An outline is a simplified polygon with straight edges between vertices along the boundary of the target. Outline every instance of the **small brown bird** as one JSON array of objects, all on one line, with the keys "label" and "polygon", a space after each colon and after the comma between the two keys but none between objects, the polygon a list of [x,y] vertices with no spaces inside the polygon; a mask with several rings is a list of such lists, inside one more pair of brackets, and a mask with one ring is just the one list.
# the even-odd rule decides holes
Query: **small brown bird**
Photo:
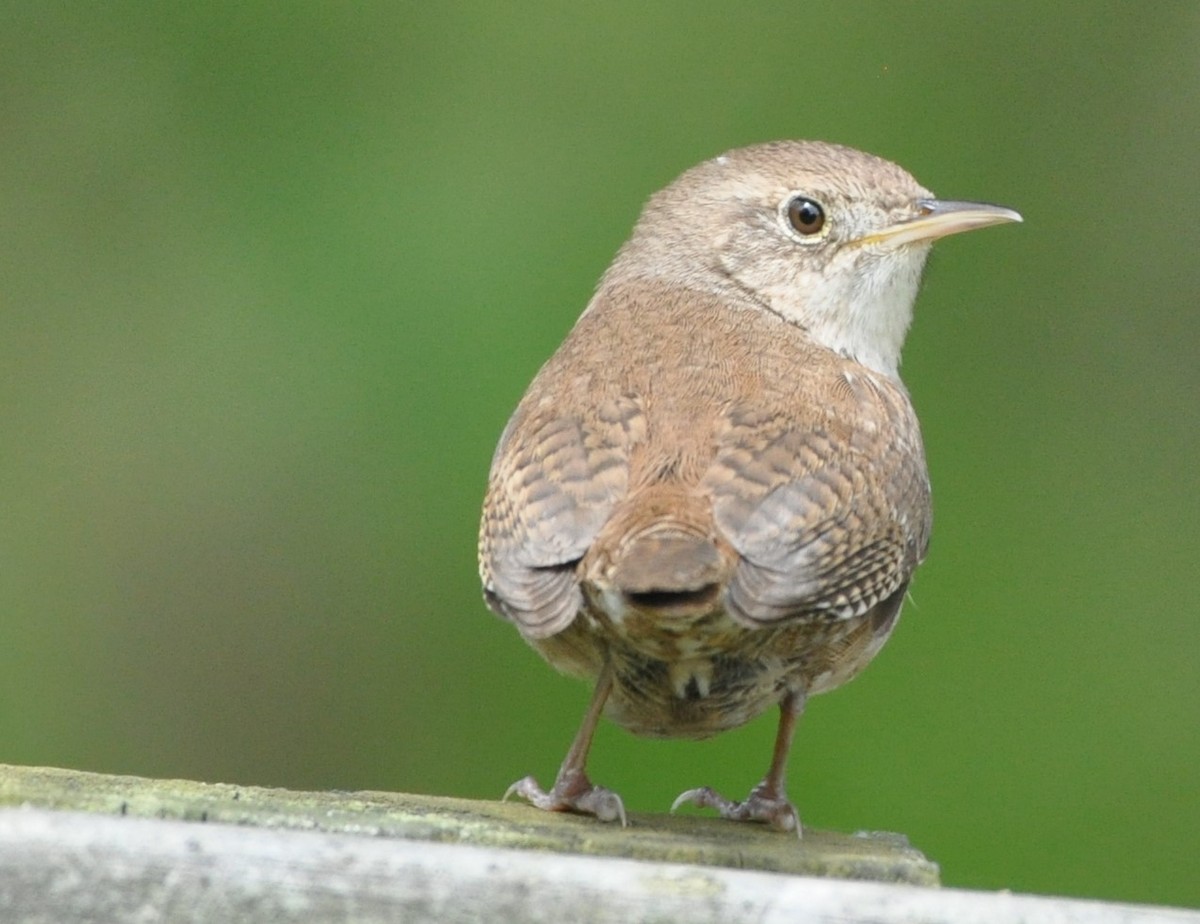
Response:
[{"label": "small brown bird", "polygon": [[706,788],[688,790],[676,800],[714,808],[723,816],[800,832],[799,816],[786,795],[785,770],[795,723],[809,695],[833,689],[854,677],[879,651],[896,623],[908,585],[927,548],[931,521],[929,482],[917,419],[897,370],[929,245],[941,236],[1022,218],[1002,206],[938,200],[897,165],[844,146],[794,140],[738,149],[694,167],[652,198],[571,333],[537,375],[504,431],[492,462],[478,550],[486,599],[553,667],[596,682],[591,704],[550,791],[528,776],[509,789],[542,809],[576,811],[626,823],[620,796],[589,781],[584,764],[601,711],[635,734],[700,738],[741,725],[776,704],[782,711],[767,774],[743,802],[733,802]]}]

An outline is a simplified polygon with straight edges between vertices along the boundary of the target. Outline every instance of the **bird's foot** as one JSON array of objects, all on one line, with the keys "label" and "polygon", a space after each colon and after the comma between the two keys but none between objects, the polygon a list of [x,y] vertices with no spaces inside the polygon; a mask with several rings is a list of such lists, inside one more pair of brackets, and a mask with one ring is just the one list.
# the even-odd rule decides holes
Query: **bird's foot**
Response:
[{"label": "bird's foot", "polygon": [[629,825],[621,797],[609,789],[592,784],[584,773],[576,770],[560,774],[550,791],[543,790],[534,777],[528,776],[512,784],[505,793],[504,800],[515,794],[539,809],[550,811],[569,811],[593,816],[604,822],[619,821],[622,827]]},{"label": "bird's foot", "polygon": [[764,822],[777,830],[788,832],[794,831],[798,837],[802,836],[802,827],[796,809],[785,796],[760,782],[743,802],[735,802],[724,797],[709,787],[703,787],[685,791],[673,803],[671,809],[672,814],[683,804],[688,803],[717,810],[721,817],[732,820]]}]

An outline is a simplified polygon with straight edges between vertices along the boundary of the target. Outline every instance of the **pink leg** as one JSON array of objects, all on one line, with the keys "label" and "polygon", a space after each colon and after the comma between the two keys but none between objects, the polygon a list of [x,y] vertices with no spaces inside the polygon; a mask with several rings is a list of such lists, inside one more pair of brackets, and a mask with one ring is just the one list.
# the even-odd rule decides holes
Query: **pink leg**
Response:
[{"label": "pink leg", "polygon": [[533,776],[528,776],[512,784],[505,793],[504,799],[516,794],[538,808],[551,811],[571,811],[592,815],[602,821],[619,820],[623,828],[628,823],[622,800],[615,792],[591,783],[586,774],[585,767],[590,746],[606,700],[612,688],[612,672],[607,664],[600,675],[580,728],[561,766],[553,786],[548,792],[542,789]]},{"label": "pink leg", "polygon": [[788,693],[780,703],[780,718],[771,762],[767,774],[743,802],[733,802],[707,787],[688,790],[680,795],[672,805],[672,812],[685,803],[716,809],[723,818],[742,821],[762,821],[781,831],[794,831],[801,837],[802,830],[798,813],[786,796],[786,768],[796,723],[804,708],[805,696],[803,692]]}]

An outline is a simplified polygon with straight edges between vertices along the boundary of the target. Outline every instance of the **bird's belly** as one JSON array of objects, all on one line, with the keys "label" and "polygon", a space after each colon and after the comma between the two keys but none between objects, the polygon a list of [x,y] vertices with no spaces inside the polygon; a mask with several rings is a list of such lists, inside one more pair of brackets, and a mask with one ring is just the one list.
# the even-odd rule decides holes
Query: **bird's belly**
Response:
[{"label": "bird's belly", "polygon": [[697,624],[673,646],[660,639],[653,646],[633,645],[630,637],[611,639],[609,649],[615,681],[607,712],[614,721],[636,734],[663,737],[702,738],[746,723],[777,704],[787,692],[819,693],[831,690],[853,678],[879,652],[892,626],[880,627],[866,616],[845,620],[810,619],[768,629],[742,627],[723,617],[712,621],[711,631],[697,631]]},{"label": "bird's belly", "polygon": [[657,737],[703,738],[745,724],[778,702],[789,687],[789,675],[794,673],[785,662],[775,658],[759,659],[728,655],[672,661],[654,660],[627,649],[612,651],[614,683],[605,712],[613,721],[635,734]]},{"label": "bird's belly", "polygon": [[608,659],[613,669],[613,687],[606,705],[607,717],[635,734],[657,737],[703,738],[744,724],[777,704],[787,692],[819,693],[834,689],[857,675],[882,647],[895,623],[893,618],[880,623],[869,613],[851,619],[795,618],[780,626],[753,629],[735,622],[720,611],[681,619],[624,618],[616,622],[594,610],[582,612],[562,634],[530,642],[552,664],[570,675],[595,678]]}]

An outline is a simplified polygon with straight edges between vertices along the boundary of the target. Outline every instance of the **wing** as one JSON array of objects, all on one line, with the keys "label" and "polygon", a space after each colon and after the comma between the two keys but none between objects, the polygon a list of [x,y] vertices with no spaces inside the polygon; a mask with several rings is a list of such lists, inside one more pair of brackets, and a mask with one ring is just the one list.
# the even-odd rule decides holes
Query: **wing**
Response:
[{"label": "wing", "polygon": [[706,478],[717,526],[741,557],[727,594],[731,614],[745,624],[760,625],[799,616],[841,619],[861,615],[905,585],[927,549],[930,525],[929,487],[918,424],[903,389],[856,374],[841,378],[829,405],[797,419],[796,414],[731,408],[714,464]]},{"label": "wing", "polygon": [[645,425],[639,406],[631,399],[619,398],[602,402],[585,414],[566,411],[551,403],[532,408],[520,406],[502,436],[493,461],[481,526],[479,553],[486,600],[492,609],[515,622],[524,635],[541,639],[563,630],[575,616],[583,602],[575,567],[627,489],[629,448]]}]

